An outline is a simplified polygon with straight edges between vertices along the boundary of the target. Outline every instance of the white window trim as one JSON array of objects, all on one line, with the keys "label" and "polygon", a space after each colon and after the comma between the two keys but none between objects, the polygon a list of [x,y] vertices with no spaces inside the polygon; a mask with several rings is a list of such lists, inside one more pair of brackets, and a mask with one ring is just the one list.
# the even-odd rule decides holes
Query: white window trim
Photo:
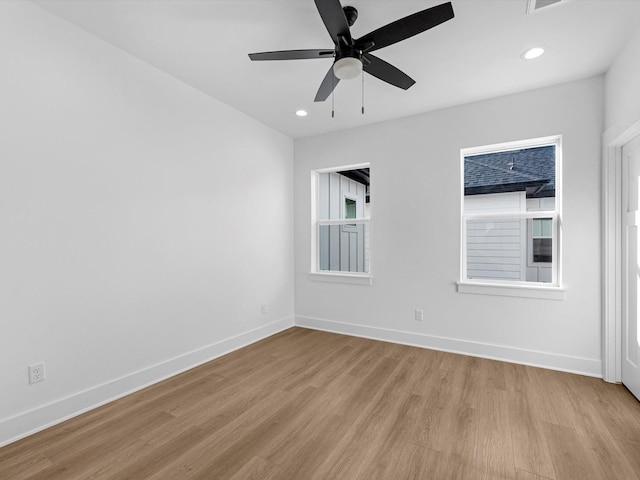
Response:
[{"label": "white window trim", "polygon": [[309,274],[309,278],[315,281],[360,285],[372,285],[372,276],[369,274],[360,274],[348,272],[326,271],[311,271]]},{"label": "white window trim", "polygon": [[[460,279],[457,283],[457,289],[458,293],[464,293],[564,300],[566,291],[562,282],[562,177],[562,135],[556,135],[547,137],[476,147],[461,149],[460,154],[461,175],[460,208],[461,236]],[[479,214],[464,214],[464,160],[466,156],[528,148],[532,148],[549,145],[556,145],[555,186],[555,210],[530,211],[517,213]],[[476,218],[518,218],[529,219],[547,217],[553,218],[553,224],[552,229],[555,234],[552,246],[556,261],[552,263],[552,283],[530,282],[520,281],[467,279],[466,220]]]},{"label": "white window trim", "polygon": [[565,288],[549,286],[543,283],[525,282],[509,285],[505,284],[491,283],[479,280],[470,280],[457,283],[457,291],[460,293],[478,294],[528,298],[534,298],[554,300],[564,300],[566,292]]},{"label": "white window trim", "polygon": [[[370,226],[370,217],[365,218],[345,219],[336,219],[318,220],[318,209],[319,173],[338,172],[366,168],[372,169],[370,162],[350,165],[311,170],[311,253],[309,277],[311,280],[318,281],[335,283],[361,285],[372,285],[373,276],[371,256],[369,259],[369,272],[365,273],[343,272],[330,270],[326,271],[318,269],[320,264],[318,242],[318,232],[321,225],[347,225],[355,223],[360,223]],[[342,204],[341,211],[345,207]]]}]

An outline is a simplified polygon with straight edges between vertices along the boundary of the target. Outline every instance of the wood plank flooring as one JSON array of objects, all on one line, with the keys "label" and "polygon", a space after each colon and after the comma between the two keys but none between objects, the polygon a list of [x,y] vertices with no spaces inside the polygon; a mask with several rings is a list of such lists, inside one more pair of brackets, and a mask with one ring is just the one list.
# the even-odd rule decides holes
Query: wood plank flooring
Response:
[{"label": "wood plank flooring", "polygon": [[134,479],[281,480],[402,480],[406,479],[463,480],[640,480],[640,403],[622,387],[589,377],[292,327],[286,331],[0,449],[0,478],[16,480]]}]

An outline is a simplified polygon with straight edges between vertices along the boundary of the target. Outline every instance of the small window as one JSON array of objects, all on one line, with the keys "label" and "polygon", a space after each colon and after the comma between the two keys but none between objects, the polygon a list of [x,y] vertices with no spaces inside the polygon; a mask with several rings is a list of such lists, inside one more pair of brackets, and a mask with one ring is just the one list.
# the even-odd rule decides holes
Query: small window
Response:
[{"label": "small window", "polygon": [[532,219],[532,259],[534,263],[552,263],[552,243],[553,238],[552,231],[552,218],[543,218],[539,219]]},{"label": "small window", "polygon": [[314,215],[314,235],[312,239],[312,273],[346,276],[369,276],[370,272],[370,171],[368,165],[312,171],[312,196]]},{"label": "small window", "polygon": [[[347,219],[353,219],[357,218],[357,212],[359,205],[362,201],[357,193],[349,193],[343,191],[344,201],[342,216],[342,218]],[[357,232],[357,224],[345,224],[341,227],[343,232]]]},{"label": "small window", "polygon": [[559,233],[560,217],[560,136],[542,139],[461,150],[463,178],[461,283],[480,283],[504,285],[525,285],[560,286],[560,237]]},{"label": "small window", "polygon": [[357,200],[355,199],[349,198],[345,198],[345,213],[344,218],[347,219],[351,219],[356,218],[356,208]]}]

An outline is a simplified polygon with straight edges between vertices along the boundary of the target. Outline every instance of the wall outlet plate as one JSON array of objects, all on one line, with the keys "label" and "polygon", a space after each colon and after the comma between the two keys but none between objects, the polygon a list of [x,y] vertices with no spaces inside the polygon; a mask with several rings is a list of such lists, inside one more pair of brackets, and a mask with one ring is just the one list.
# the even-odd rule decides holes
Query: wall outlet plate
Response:
[{"label": "wall outlet plate", "polygon": [[418,321],[423,321],[424,317],[424,311],[421,309],[416,309],[415,312],[415,320]]},{"label": "wall outlet plate", "polygon": [[44,381],[45,379],[45,367],[44,362],[39,362],[39,363],[28,366],[29,380],[29,384],[32,384]]}]

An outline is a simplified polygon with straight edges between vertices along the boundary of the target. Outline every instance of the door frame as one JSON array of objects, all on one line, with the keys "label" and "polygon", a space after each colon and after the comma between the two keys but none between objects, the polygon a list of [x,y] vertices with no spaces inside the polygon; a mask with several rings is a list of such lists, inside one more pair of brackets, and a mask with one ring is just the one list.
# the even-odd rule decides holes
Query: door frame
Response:
[{"label": "door frame", "polygon": [[603,134],[603,204],[602,209],[603,221],[602,250],[603,254],[602,335],[602,376],[605,381],[620,383],[622,374],[622,294],[624,269],[622,262],[622,149],[625,144],[640,135],[640,120],[622,133],[608,134]]}]

